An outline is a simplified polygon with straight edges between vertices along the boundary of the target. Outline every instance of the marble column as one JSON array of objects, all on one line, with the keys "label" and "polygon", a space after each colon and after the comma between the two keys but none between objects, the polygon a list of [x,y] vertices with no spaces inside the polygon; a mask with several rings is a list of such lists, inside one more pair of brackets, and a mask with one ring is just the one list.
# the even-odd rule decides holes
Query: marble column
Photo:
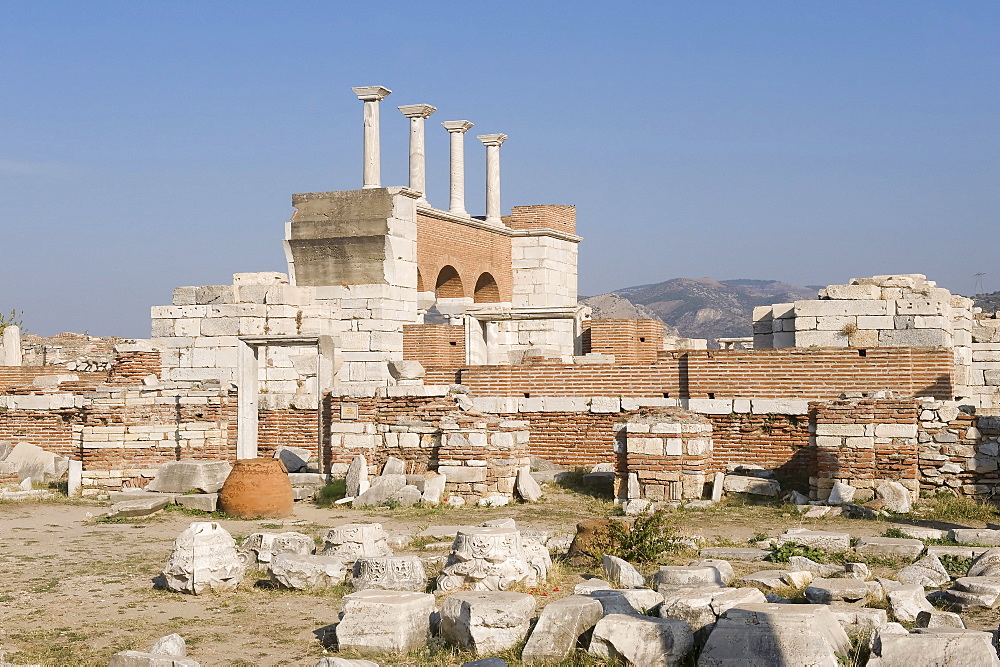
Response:
[{"label": "marble column", "polygon": [[424,120],[430,116],[436,111],[436,107],[428,104],[401,105],[397,108],[410,120],[409,157],[409,188],[421,193],[416,205],[430,206],[426,197],[425,138]]},{"label": "marble column", "polygon": [[352,87],[353,92],[364,102],[364,151],[363,174],[363,188],[380,188],[380,146],[379,123],[379,102],[390,94],[391,90],[381,86]]},{"label": "marble column", "polygon": [[474,124],[466,120],[445,121],[441,124],[450,133],[450,201],[449,212],[453,214],[468,217],[464,201],[464,135]]},{"label": "marble column", "polygon": [[500,147],[508,136],[504,134],[487,134],[476,137],[486,146],[487,154],[486,222],[491,224],[502,225],[501,214],[500,179]]}]

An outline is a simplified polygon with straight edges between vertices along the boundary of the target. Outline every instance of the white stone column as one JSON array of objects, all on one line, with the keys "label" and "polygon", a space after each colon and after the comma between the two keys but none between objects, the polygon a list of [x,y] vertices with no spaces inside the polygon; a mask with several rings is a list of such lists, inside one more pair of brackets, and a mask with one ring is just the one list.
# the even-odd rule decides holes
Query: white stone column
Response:
[{"label": "white stone column", "polygon": [[449,212],[453,214],[468,217],[464,201],[464,135],[474,124],[466,120],[458,120],[441,123],[450,134],[450,201]]},{"label": "white stone column", "polygon": [[501,214],[500,179],[500,147],[508,136],[504,134],[487,134],[476,137],[487,147],[487,180],[486,203],[486,222],[491,224],[502,225]]},{"label": "white stone column", "polygon": [[410,120],[409,157],[409,188],[421,193],[416,205],[429,206],[426,196],[425,141],[425,128],[424,120],[429,117],[436,111],[436,107],[428,104],[401,105],[397,108]]},{"label": "white stone column", "polygon": [[379,122],[379,102],[391,93],[391,90],[381,86],[352,87],[353,92],[364,102],[364,151],[363,174],[363,188],[380,188],[380,145]]}]

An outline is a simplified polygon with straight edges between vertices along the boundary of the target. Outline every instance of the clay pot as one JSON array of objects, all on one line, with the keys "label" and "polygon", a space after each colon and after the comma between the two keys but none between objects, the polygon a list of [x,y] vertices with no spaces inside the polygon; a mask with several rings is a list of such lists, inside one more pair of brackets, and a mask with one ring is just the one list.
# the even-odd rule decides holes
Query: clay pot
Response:
[{"label": "clay pot", "polygon": [[219,494],[219,508],[228,515],[242,518],[265,517],[282,518],[293,514],[293,491],[286,469],[279,459],[271,458],[240,459],[234,465]]}]

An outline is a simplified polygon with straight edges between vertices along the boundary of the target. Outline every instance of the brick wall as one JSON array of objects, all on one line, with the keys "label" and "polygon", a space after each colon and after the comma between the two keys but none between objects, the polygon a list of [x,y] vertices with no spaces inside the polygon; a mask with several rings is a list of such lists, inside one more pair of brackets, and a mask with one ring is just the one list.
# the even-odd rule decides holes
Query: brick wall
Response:
[{"label": "brick wall", "polygon": [[[951,398],[954,361],[950,350],[942,348],[882,348],[866,350],[866,356],[859,356],[859,350],[831,348],[789,348],[766,350],[727,350],[668,352],[657,363],[646,365],[585,366],[558,364],[535,366],[479,366],[461,370],[460,379],[477,396],[606,396],[708,398],[761,397],[811,399],[832,399],[847,391],[889,390],[900,394]],[[455,382],[454,369],[428,369],[426,381],[430,383]]]},{"label": "brick wall", "polygon": [[60,366],[21,366],[17,367],[5,366],[0,366],[0,392],[19,387],[30,386],[34,378],[47,375],[66,374],[76,374],[82,382],[92,385],[105,381],[107,377],[107,373],[100,372],[92,373],[70,371]]},{"label": "brick wall", "polygon": [[291,408],[284,410],[263,410],[258,413],[258,455],[262,457],[272,457],[278,446],[300,447],[315,453],[318,460],[319,448],[318,416],[315,409],[300,410]]},{"label": "brick wall", "polygon": [[503,217],[506,225],[513,229],[550,229],[575,234],[576,211],[574,205],[530,205],[526,206],[514,206],[510,216]]},{"label": "brick wall", "polygon": [[141,383],[144,378],[150,375],[159,377],[161,373],[161,354],[157,351],[133,351],[116,353],[115,360],[108,373],[108,384],[134,384]]},{"label": "brick wall", "polygon": [[659,351],[663,350],[664,332],[663,323],[657,320],[641,319],[594,319],[590,321],[589,352],[614,355],[616,364],[624,365],[651,364],[657,361]]},{"label": "brick wall", "polygon": [[476,284],[483,273],[490,273],[496,282],[501,300],[508,303],[511,299],[511,244],[510,237],[491,231],[425,215],[420,213],[417,217],[417,261],[420,278],[420,288],[425,291],[434,291],[438,275],[445,266],[453,266],[461,278],[464,296],[473,297]]},{"label": "brick wall", "polygon": [[815,448],[810,444],[809,420],[806,416],[784,415],[766,415],[743,413],[733,413],[728,415],[706,415],[713,423],[713,449],[712,472],[725,472],[728,464],[751,464],[774,470],[782,480],[796,481],[800,487],[804,487],[815,470]]},{"label": "brick wall", "polygon": [[0,411],[0,441],[15,443],[25,441],[62,456],[74,456],[76,451],[73,426],[80,418],[81,411],[77,409],[69,409],[60,411],[38,410],[22,410],[12,409]]},{"label": "brick wall", "polygon": [[[678,397],[680,390],[679,365],[675,359],[670,361],[643,366],[546,364],[526,366],[479,366],[461,370],[461,384],[467,385],[475,396],[522,396],[526,394],[541,396],[619,396],[642,397]],[[429,383],[447,377],[447,373],[438,373],[435,368],[425,380]]]},{"label": "brick wall", "polygon": [[686,354],[687,395],[698,398],[715,397],[833,398],[845,391],[864,391],[883,389],[911,396],[932,396],[951,399],[954,362],[952,350],[945,348],[879,348],[863,350],[832,348],[784,348],[786,349],[697,351]]},{"label": "brick wall", "polygon": [[[465,365],[465,327],[445,324],[419,324],[415,325],[403,325],[403,358],[409,360],[421,361],[425,368],[434,367],[441,369],[456,369]],[[446,383],[452,383],[453,379]]]}]

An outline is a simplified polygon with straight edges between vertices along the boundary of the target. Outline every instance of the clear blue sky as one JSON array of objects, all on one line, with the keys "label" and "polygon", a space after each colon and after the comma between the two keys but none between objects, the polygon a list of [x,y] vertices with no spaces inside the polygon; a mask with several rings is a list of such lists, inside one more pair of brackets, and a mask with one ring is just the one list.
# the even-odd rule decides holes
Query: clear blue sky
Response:
[{"label": "clear blue sky", "polygon": [[350,86],[380,84],[395,91],[383,105],[383,184],[406,184],[406,121],[394,106],[427,102],[439,108],[428,127],[429,199],[440,208],[447,206],[447,135],[437,122],[465,118],[477,124],[467,138],[467,202],[473,215],[484,212],[484,149],[471,135],[503,131],[503,206],[540,203],[577,204],[581,246],[580,292],[589,294],[676,277],[763,278],[822,285],[877,273],[920,272],[958,293],[972,293],[975,273],[983,270],[986,291],[999,290],[1000,192],[1000,2],[537,2],[34,2],[0,2],[0,310],[22,309],[27,328],[43,335],[75,330],[100,335],[149,336],[148,306],[169,303],[173,286],[228,283],[234,271],[285,270],[280,241],[293,192],[358,188],[361,184],[361,106]]}]

